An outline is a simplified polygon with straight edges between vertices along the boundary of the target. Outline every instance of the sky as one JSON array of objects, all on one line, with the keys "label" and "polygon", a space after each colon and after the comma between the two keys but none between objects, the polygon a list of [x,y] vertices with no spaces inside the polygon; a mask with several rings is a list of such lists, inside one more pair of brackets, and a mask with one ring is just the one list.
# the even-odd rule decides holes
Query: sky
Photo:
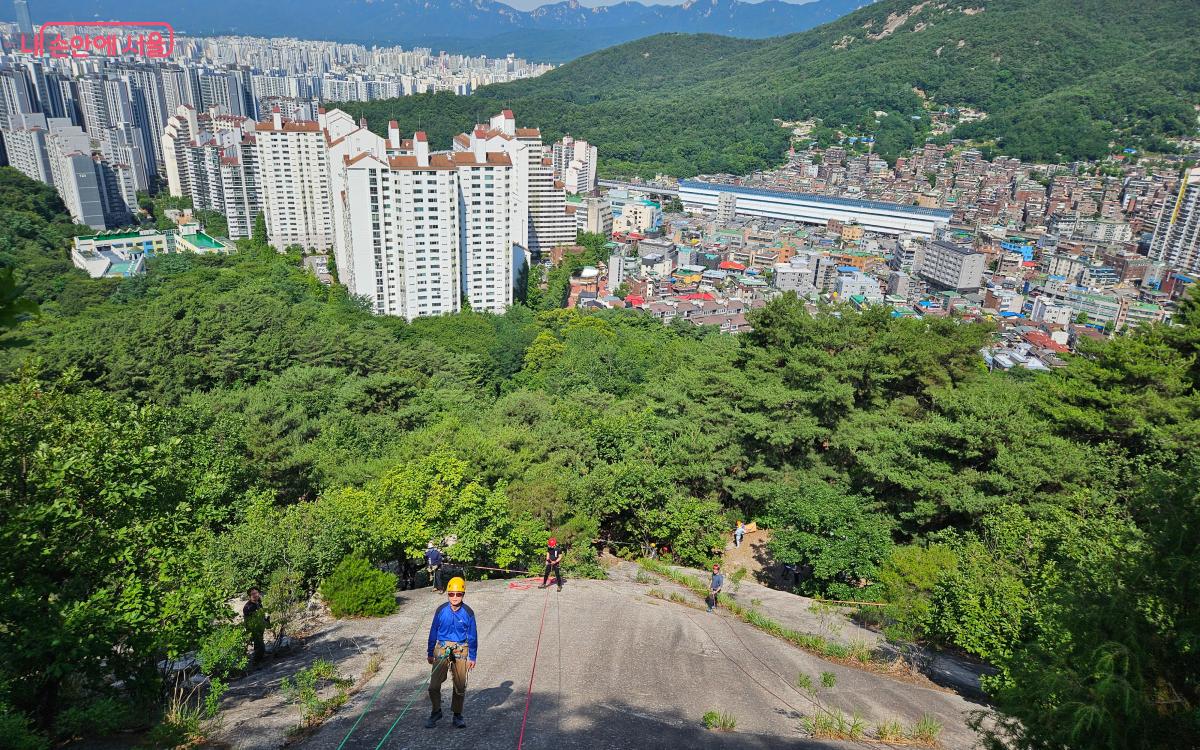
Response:
[{"label": "sky", "polygon": [[[498,0],[515,8],[525,11],[531,10],[542,5],[548,4],[547,0]],[[645,5],[680,5],[686,0],[635,0]],[[623,0],[578,0],[585,6],[592,7],[615,4]],[[811,0],[783,0],[787,2],[795,2],[802,4]],[[741,0],[745,2],[758,2],[762,0]],[[561,0],[549,0],[553,3]]]}]

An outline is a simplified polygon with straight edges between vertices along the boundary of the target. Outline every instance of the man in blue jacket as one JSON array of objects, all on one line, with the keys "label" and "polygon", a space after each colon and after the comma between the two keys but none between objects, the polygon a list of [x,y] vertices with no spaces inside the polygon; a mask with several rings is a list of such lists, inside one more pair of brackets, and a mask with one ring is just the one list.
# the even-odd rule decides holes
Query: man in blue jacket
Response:
[{"label": "man in blue jacket", "polygon": [[435,611],[428,638],[427,660],[434,667],[430,679],[429,692],[432,708],[426,727],[432,729],[443,715],[441,709],[441,688],[449,669],[452,673],[453,685],[452,709],[454,727],[466,728],[462,713],[467,685],[468,672],[475,667],[478,642],[476,619],[472,610],[465,603],[465,580],[460,577],[454,577],[448,582],[446,589],[448,600]]}]

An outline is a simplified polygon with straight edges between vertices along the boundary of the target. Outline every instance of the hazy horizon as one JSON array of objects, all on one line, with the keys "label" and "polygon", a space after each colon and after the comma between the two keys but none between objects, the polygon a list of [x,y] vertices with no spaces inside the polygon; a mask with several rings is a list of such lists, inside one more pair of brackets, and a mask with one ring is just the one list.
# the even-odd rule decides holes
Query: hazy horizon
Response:
[{"label": "hazy horizon", "polygon": [[[541,6],[561,2],[561,0],[498,0],[519,10],[528,11]],[[629,0],[579,0],[580,4],[590,7],[597,7],[615,4]],[[645,5],[680,5],[687,0],[632,0]],[[806,4],[814,0],[781,0],[794,4]],[[761,2],[764,0],[741,0],[742,2],[755,3]]]}]

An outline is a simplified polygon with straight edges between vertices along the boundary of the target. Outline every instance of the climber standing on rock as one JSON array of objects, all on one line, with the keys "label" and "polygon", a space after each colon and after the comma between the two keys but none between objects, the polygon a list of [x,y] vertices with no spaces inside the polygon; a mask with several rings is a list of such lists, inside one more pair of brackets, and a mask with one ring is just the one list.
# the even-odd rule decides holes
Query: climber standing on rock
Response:
[{"label": "climber standing on rock", "polygon": [[431,713],[425,724],[426,728],[434,728],[443,715],[441,709],[441,688],[449,670],[452,676],[453,688],[452,704],[453,724],[456,728],[465,728],[466,724],[462,714],[467,686],[468,672],[475,667],[478,644],[477,625],[473,610],[465,604],[465,580],[460,577],[453,577],[446,585],[447,602],[441,604],[435,612],[428,637],[427,658],[429,664],[433,666],[429,686]]},{"label": "climber standing on rock", "polygon": [[558,546],[556,539],[552,537],[548,541],[547,551],[545,557],[545,568],[542,585],[538,588],[547,588],[550,574],[553,571],[557,585],[557,590],[561,592],[563,584],[560,569],[560,565],[562,557],[562,552]]}]

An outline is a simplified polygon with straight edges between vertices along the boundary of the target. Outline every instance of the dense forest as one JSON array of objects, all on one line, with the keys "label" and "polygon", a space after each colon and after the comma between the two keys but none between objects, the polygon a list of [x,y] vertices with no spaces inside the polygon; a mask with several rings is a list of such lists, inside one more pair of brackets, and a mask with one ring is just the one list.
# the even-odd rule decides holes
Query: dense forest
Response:
[{"label": "dense forest", "polygon": [[779,164],[788,145],[788,132],[772,121],[821,118],[826,126],[876,136],[876,150],[890,160],[920,141],[930,122],[927,107],[970,106],[989,113],[985,120],[960,126],[955,134],[991,143],[999,153],[1039,162],[1097,158],[1124,147],[1165,149],[1163,137],[1195,133],[1200,90],[1200,50],[1193,33],[1200,25],[1200,5],[1190,0],[1152,0],[1130,3],[1107,0],[984,0],[972,4],[883,0],[807,32],[764,40],[744,40],[702,35],[665,34],[642,39],[585,56],[538,78],[485,87],[468,98],[445,93],[339,105],[382,131],[392,118],[405,130],[426,129],[437,147],[447,148],[452,135],[508,106],[521,124],[540,127],[553,140],[566,132],[597,144],[604,174],[683,177],[713,172],[745,173]]},{"label": "dense forest", "polygon": [[1188,301],[1176,327],[1153,326],[1088,347],[1059,371],[1037,374],[988,373],[977,354],[991,331],[978,323],[893,318],[884,309],[809,311],[790,294],[753,313],[754,333],[733,337],[685,324],[666,326],[640,312],[513,308],[503,316],[467,313],[415,322],[372,316],[366,306],[304,273],[298,260],[245,239],[231,256],[156,257],[145,277],[91,282],[62,261],[71,226],[51,189],[0,169],[0,260],[41,313],[0,315],[0,471],[0,732],[29,746],[143,721],[162,694],[157,660],[205,647],[232,614],[224,602],[248,586],[291,576],[309,593],[352,553],[379,562],[415,555],[429,538],[457,534],[456,557],[466,562],[508,565],[532,561],[550,533],[571,544],[570,566],[579,575],[595,569],[591,539],[669,546],[681,563],[710,563],[736,517],[773,527],[776,560],[808,567],[804,593],[888,602],[880,622],[895,639],[962,649],[997,667],[986,687],[1008,721],[999,727],[1019,747],[1185,747],[1200,743],[1200,553],[1200,306]]}]

